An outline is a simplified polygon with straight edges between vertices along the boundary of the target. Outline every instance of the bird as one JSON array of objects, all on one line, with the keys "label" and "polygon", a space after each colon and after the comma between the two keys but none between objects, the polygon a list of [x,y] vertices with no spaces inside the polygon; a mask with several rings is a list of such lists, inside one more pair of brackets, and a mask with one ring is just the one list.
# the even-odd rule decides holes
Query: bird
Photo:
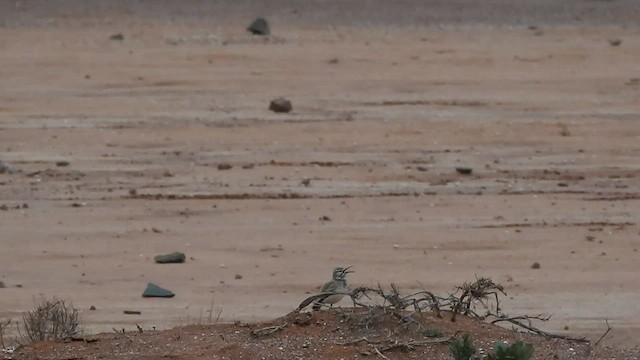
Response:
[{"label": "bird", "polygon": [[346,274],[354,272],[349,270],[350,266],[345,268],[339,267],[334,268],[331,281],[325,283],[321,289],[321,294],[327,293],[326,296],[321,297],[316,300],[312,308],[315,312],[321,309],[322,304],[330,304],[330,306],[340,301],[349,290],[347,286],[346,278]]}]

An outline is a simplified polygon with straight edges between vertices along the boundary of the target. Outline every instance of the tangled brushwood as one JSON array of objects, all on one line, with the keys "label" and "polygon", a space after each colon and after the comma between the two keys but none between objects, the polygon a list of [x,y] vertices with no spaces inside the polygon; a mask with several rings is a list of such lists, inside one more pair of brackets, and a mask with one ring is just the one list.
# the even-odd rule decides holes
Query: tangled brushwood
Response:
[{"label": "tangled brushwood", "polygon": [[71,305],[62,300],[54,298],[50,300],[43,298],[39,301],[35,301],[35,309],[22,313],[23,320],[22,329],[18,328],[22,339],[26,342],[31,342],[69,338],[73,337],[81,332],[78,310]]},{"label": "tangled brushwood", "polygon": [[[427,333],[431,330],[422,319],[422,315],[427,311],[433,312],[438,318],[449,317],[450,321],[455,322],[457,317],[461,315],[492,323],[508,322],[515,327],[549,338],[555,338],[588,343],[589,339],[552,334],[539,329],[533,325],[533,320],[547,321],[550,317],[525,315],[519,316],[511,316],[503,312],[500,307],[500,295],[507,295],[502,285],[495,283],[489,278],[481,277],[472,282],[458,286],[454,292],[442,297],[427,290],[422,290],[406,295],[402,294],[395,284],[391,284],[388,290],[379,285],[375,288],[367,287],[357,287],[345,295],[351,298],[353,305],[353,309],[336,308],[332,310],[340,316],[351,321],[354,325],[368,328],[373,325],[376,321],[391,318],[395,319],[400,326],[420,332]],[[321,293],[307,298],[301,303],[296,311],[300,311],[316,301],[332,293]]]}]

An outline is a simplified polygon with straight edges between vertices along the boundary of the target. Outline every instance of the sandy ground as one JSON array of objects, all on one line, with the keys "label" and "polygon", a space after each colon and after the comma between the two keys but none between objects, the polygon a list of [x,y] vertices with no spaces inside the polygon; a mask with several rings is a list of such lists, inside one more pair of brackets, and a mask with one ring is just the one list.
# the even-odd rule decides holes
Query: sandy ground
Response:
[{"label": "sandy ground", "polygon": [[[0,318],[18,318],[40,294],[70,299],[80,309],[88,332],[111,331],[112,327],[134,330],[136,324],[160,329],[207,319],[210,311],[222,321],[271,319],[287,313],[328,278],[334,265],[352,265],[351,284],[395,283],[405,290],[424,287],[443,294],[476,276],[489,276],[505,285],[510,296],[503,305],[513,313],[554,314],[543,329],[597,339],[606,329],[605,319],[613,328],[608,344],[637,347],[640,321],[638,262],[640,243],[640,162],[639,89],[640,28],[597,26],[514,27],[282,26],[267,41],[247,36],[242,26],[212,26],[197,19],[187,23],[148,19],[121,22],[60,20],[48,24],[11,22],[5,11],[0,36],[0,159],[23,171],[15,174],[0,174],[0,242]],[[147,282],[154,282],[177,293],[174,299],[144,299],[140,296]],[[182,250],[189,258],[184,265],[156,265],[153,255]],[[278,115],[267,111],[269,100],[284,95],[293,101],[294,112]],[[457,166],[473,167],[472,175],[457,174]],[[122,310],[141,310],[143,315],[124,315]],[[123,42],[108,39],[114,33],[123,33]],[[218,170],[218,164],[231,164],[231,170]]]}]

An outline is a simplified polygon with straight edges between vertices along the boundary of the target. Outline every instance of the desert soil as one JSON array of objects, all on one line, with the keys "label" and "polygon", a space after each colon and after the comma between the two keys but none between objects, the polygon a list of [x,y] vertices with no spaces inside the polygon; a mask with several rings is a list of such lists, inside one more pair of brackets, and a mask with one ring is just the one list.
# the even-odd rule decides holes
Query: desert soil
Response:
[{"label": "desert soil", "polygon": [[[583,17],[552,17],[548,27],[534,8],[517,21],[508,15],[492,20],[488,11],[467,12],[442,24],[342,19],[325,26],[321,10],[316,18],[293,6],[262,12],[275,20],[271,38],[252,37],[243,30],[255,14],[247,4],[237,6],[228,18],[190,11],[171,15],[141,2],[97,9],[85,17],[69,0],[46,12],[47,2],[6,2],[0,20],[0,159],[21,172],[0,174],[0,282],[0,319],[17,319],[41,295],[68,299],[81,310],[86,333],[110,332],[114,329],[163,329],[206,321],[212,313],[221,322],[254,322],[283,317],[328,279],[334,266],[351,265],[355,270],[348,280],[354,285],[397,284],[402,290],[425,288],[443,295],[477,276],[489,276],[506,287],[505,309],[514,314],[554,314],[543,330],[598,339],[606,329],[605,319],[613,327],[606,344],[630,348],[639,345],[640,317],[638,262],[640,243],[640,73],[640,28],[632,25],[635,2],[569,2]],[[176,292],[174,299],[144,299],[140,295],[149,281]],[[157,265],[153,256],[174,251],[186,252],[185,264]],[[282,95],[294,102],[291,114],[270,113],[269,101]],[[471,175],[458,174],[455,167],[472,167]],[[140,310],[142,315],[124,315],[123,310]],[[465,17],[490,16],[465,23]],[[125,40],[109,39],[120,32]]]}]

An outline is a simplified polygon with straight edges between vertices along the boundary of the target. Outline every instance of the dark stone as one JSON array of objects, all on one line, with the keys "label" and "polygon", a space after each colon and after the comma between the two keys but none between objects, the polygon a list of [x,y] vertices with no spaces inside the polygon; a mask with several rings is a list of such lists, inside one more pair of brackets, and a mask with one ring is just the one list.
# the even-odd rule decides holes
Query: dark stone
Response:
[{"label": "dark stone", "polygon": [[176,295],[172,292],[157,285],[152,283],[148,283],[147,286],[142,295],[144,297],[152,297],[171,298],[175,296]]},{"label": "dark stone", "polygon": [[271,101],[269,108],[269,110],[270,110],[277,113],[287,113],[291,111],[292,109],[292,102],[282,97],[281,97]]},{"label": "dark stone", "polygon": [[534,262],[531,266],[532,269],[540,269],[541,267],[541,266],[538,262]]},{"label": "dark stone", "polygon": [[227,170],[232,169],[232,165],[227,163],[224,163],[217,165],[217,169],[220,170]]},{"label": "dark stone", "polygon": [[609,39],[608,41],[611,46],[617,46],[621,45],[622,41],[621,39]]},{"label": "dark stone", "polygon": [[163,255],[158,255],[154,257],[155,262],[158,263],[164,264],[165,263],[184,263],[186,259],[186,257],[184,253],[178,252],[174,252],[169,254]]},{"label": "dark stone", "polygon": [[56,164],[56,166],[61,167],[65,167],[70,165],[71,164],[67,161],[57,161]]},{"label": "dark stone", "polygon": [[129,315],[141,315],[141,311],[133,310],[124,310],[123,313]]},{"label": "dark stone", "polygon": [[472,173],[473,171],[473,169],[468,167],[456,167],[456,171],[461,174],[468,175]]},{"label": "dark stone", "polygon": [[109,38],[110,40],[119,41],[123,41],[124,39],[124,35],[121,33],[115,33],[117,34],[112,34]]},{"label": "dark stone", "polygon": [[249,26],[246,30],[250,32],[254,35],[270,35],[270,29],[267,21],[263,18],[256,18]]},{"label": "dark stone", "polygon": [[92,305],[92,306],[88,309],[92,311],[96,310],[96,307]]}]

